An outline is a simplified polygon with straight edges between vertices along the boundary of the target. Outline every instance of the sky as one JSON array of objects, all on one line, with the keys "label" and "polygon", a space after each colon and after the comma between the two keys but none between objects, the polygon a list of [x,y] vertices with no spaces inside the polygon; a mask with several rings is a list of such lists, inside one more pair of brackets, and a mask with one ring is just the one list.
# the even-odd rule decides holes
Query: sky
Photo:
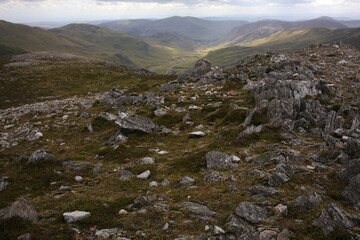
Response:
[{"label": "sky", "polygon": [[70,0],[0,0],[0,19],[12,22],[23,23],[55,21],[64,21],[75,22],[118,19],[155,18],[163,18],[173,16],[218,17],[229,17],[246,20],[258,20],[262,18],[274,18],[288,20],[296,20],[327,16],[338,18],[360,19],[360,0]]}]

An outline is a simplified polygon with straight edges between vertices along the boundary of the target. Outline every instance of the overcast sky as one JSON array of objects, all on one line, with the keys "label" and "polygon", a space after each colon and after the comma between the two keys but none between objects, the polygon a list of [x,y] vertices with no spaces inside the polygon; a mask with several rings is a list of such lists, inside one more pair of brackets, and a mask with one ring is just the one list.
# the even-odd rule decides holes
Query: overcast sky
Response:
[{"label": "overcast sky", "polygon": [[227,16],[248,19],[264,18],[295,19],[300,19],[324,16],[338,17],[360,19],[360,0],[70,0],[0,0],[0,19],[14,22],[23,23],[45,21],[82,21],[116,19],[153,18],[162,18],[176,15],[181,16],[210,17],[218,16],[223,17]]}]

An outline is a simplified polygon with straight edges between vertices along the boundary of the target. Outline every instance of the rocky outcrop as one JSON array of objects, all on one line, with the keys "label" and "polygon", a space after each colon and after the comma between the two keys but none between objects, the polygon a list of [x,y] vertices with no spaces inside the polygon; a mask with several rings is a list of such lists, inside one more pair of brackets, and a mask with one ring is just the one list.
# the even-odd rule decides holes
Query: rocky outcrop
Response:
[{"label": "rocky outcrop", "polygon": [[342,210],[338,208],[336,204],[332,203],[330,203],[327,210],[323,209],[321,212],[321,215],[313,221],[313,225],[314,225],[321,228],[325,235],[328,235],[333,232],[337,229],[351,229],[355,226],[353,224],[343,212]]},{"label": "rocky outcrop", "polygon": [[358,210],[359,212],[360,208],[360,188],[359,190],[360,182],[360,174],[357,175],[351,179],[349,184],[344,190],[342,193],[342,195],[346,200],[352,204],[353,204],[354,208]]}]

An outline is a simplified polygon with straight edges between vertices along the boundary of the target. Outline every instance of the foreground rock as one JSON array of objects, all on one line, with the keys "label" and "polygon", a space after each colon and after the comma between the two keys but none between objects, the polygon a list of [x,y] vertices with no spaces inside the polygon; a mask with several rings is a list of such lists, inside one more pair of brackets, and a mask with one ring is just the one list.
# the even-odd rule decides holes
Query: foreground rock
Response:
[{"label": "foreground rock", "polygon": [[358,176],[353,177],[350,181],[349,185],[346,187],[342,193],[342,195],[346,200],[352,204],[353,204],[354,208],[358,210],[359,212],[360,208],[360,190],[359,185],[360,187],[360,174],[356,175]]},{"label": "foreground rock", "polygon": [[19,217],[27,220],[36,221],[38,220],[38,214],[36,210],[32,204],[27,200],[22,198],[19,198],[9,206],[2,209],[0,209],[0,219],[6,219],[14,217]]},{"label": "foreground rock", "polygon": [[321,212],[321,214],[318,218],[313,221],[313,225],[314,225],[321,228],[325,235],[328,235],[338,229],[351,229],[353,228],[353,224],[341,210],[334,203],[330,203],[327,210],[323,209]]},{"label": "foreground rock", "polygon": [[90,217],[90,212],[80,211],[74,211],[72,212],[67,212],[63,213],[64,220],[68,223],[72,223],[83,219],[86,218]]}]

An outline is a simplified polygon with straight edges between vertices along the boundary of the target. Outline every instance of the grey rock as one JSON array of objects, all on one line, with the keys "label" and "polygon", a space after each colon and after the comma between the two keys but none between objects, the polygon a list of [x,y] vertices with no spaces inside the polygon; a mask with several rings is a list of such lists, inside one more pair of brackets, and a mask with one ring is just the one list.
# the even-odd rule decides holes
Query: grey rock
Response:
[{"label": "grey rock", "polygon": [[353,228],[353,224],[347,217],[343,212],[342,210],[337,207],[335,203],[330,203],[327,210],[323,209],[321,212],[321,215],[313,221],[313,225],[321,228],[325,235],[328,235],[334,231],[338,228],[345,229],[351,229]]},{"label": "grey rock", "polygon": [[207,167],[208,169],[219,168],[226,168],[230,167],[231,161],[232,163],[232,159],[231,155],[224,153],[215,151],[211,151],[206,154],[206,159]]},{"label": "grey rock", "polygon": [[98,230],[95,232],[95,236],[97,236],[99,238],[103,239],[107,239],[113,236],[116,236],[117,234],[122,232],[122,230],[117,228],[112,228],[114,229],[104,229]]},{"label": "grey rock", "polygon": [[17,240],[31,240],[31,234],[30,233],[26,233],[24,234],[23,234],[17,237]]},{"label": "grey rock", "polygon": [[55,157],[48,153],[44,150],[40,149],[40,150],[35,151],[28,159],[27,163],[25,164],[34,163],[40,160],[48,161],[52,161],[55,160]]},{"label": "grey rock", "polygon": [[120,144],[125,144],[127,142],[128,138],[120,129],[116,134],[110,137],[107,142],[108,145],[112,145],[112,146]]},{"label": "grey rock", "polygon": [[136,131],[147,133],[153,133],[158,132],[160,131],[160,127],[153,123],[149,118],[141,116],[135,115],[128,115],[126,114],[120,118],[115,122],[120,128],[123,132],[131,132],[129,133]]},{"label": "grey rock", "polygon": [[239,236],[244,235],[250,234],[254,232],[254,228],[248,222],[237,216],[232,216],[232,218],[229,224],[229,228]]},{"label": "grey rock", "polygon": [[166,84],[161,84],[161,90],[165,92],[172,92],[180,89],[184,86],[178,83],[164,83]]},{"label": "grey rock", "polygon": [[186,209],[197,217],[203,220],[214,220],[214,216],[216,215],[216,212],[212,211],[206,206],[198,203],[190,202],[185,202],[181,204],[182,207]]},{"label": "grey rock", "polygon": [[208,182],[215,183],[219,183],[224,181],[224,179],[219,172],[215,171],[210,171],[212,172],[208,172],[204,174],[204,180]]},{"label": "grey rock", "polygon": [[262,195],[266,197],[269,197],[280,194],[277,190],[271,187],[261,186],[253,186],[251,190],[254,195]]},{"label": "grey rock", "polygon": [[154,111],[154,113],[157,117],[161,117],[166,115],[167,114],[167,110],[163,108],[158,108],[158,109]]},{"label": "grey rock", "polygon": [[161,185],[165,187],[170,185],[170,183],[169,179],[165,178],[161,183]]},{"label": "grey rock", "polygon": [[9,206],[2,209],[0,209],[0,219],[6,219],[14,217],[18,217],[32,221],[36,222],[38,219],[38,214],[36,210],[32,204],[27,200],[22,198],[19,198]]},{"label": "grey rock", "polygon": [[285,161],[287,159],[282,155],[283,154],[278,152],[274,152],[267,155],[257,158],[253,160],[256,165],[261,165],[265,163],[272,162],[278,164]]},{"label": "grey rock", "polygon": [[41,132],[37,130],[34,130],[30,132],[26,137],[27,140],[30,141],[34,141],[40,139],[42,136],[43,138],[43,133],[41,133]]},{"label": "grey rock", "polygon": [[90,212],[80,211],[77,210],[72,212],[67,212],[63,213],[64,220],[68,223],[72,223],[83,219],[86,218],[90,217]]},{"label": "grey rock", "polygon": [[357,175],[351,179],[349,184],[344,190],[342,193],[342,195],[346,200],[352,204],[353,204],[354,208],[358,210],[359,212],[360,208],[360,187],[359,189],[360,183],[360,174]]},{"label": "grey rock", "polygon": [[201,131],[195,131],[190,133],[190,137],[194,138],[198,138],[206,136],[206,133],[205,133]]},{"label": "grey rock", "polygon": [[288,210],[287,206],[281,204],[277,204],[279,205],[275,206],[273,210],[274,210],[275,215],[280,216],[286,216],[288,214]]},{"label": "grey rock", "polygon": [[252,223],[258,223],[264,220],[269,217],[269,215],[266,209],[258,206],[249,202],[241,202],[235,210],[235,214],[238,216],[243,218]]},{"label": "grey rock", "polygon": [[140,159],[142,160],[137,161],[137,163],[142,164],[155,164],[155,158],[151,157],[146,157],[144,158]]},{"label": "grey rock", "polygon": [[286,175],[283,173],[276,172],[270,177],[268,182],[269,186],[274,187],[282,185],[288,182],[289,180],[290,182],[290,178]]},{"label": "grey rock", "polygon": [[119,178],[121,181],[125,181],[129,180],[135,176],[134,174],[127,170],[122,170],[124,169],[120,170],[119,177]]},{"label": "grey rock", "polygon": [[188,176],[185,176],[185,178],[184,176],[180,182],[180,184],[187,184],[195,182],[196,181],[192,178]]},{"label": "grey rock", "polygon": [[143,207],[144,205],[148,204],[149,200],[145,197],[143,196],[141,196],[137,198],[134,201],[134,207],[139,208]]},{"label": "grey rock", "polygon": [[63,161],[62,166],[64,168],[71,169],[69,170],[77,171],[85,168],[91,166],[91,163],[89,162],[81,162],[67,161]]},{"label": "grey rock", "polygon": [[4,190],[8,185],[9,183],[5,180],[9,177],[1,177],[0,180],[0,191]]},{"label": "grey rock", "polygon": [[305,208],[312,209],[320,207],[320,205],[322,201],[322,197],[318,193],[314,192],[311,192],[305,195],[302,195],[293,200],[293,205],[295,206],[299,206]]},{"label": "grey rock", "polygon": [[342,180],[346,182],[349,182],[352,178],[360,173],[360,158],[358,158],[356,159],[351,160],[345,165],[347,166],[342,167],[337,173],[338,177]]}]

